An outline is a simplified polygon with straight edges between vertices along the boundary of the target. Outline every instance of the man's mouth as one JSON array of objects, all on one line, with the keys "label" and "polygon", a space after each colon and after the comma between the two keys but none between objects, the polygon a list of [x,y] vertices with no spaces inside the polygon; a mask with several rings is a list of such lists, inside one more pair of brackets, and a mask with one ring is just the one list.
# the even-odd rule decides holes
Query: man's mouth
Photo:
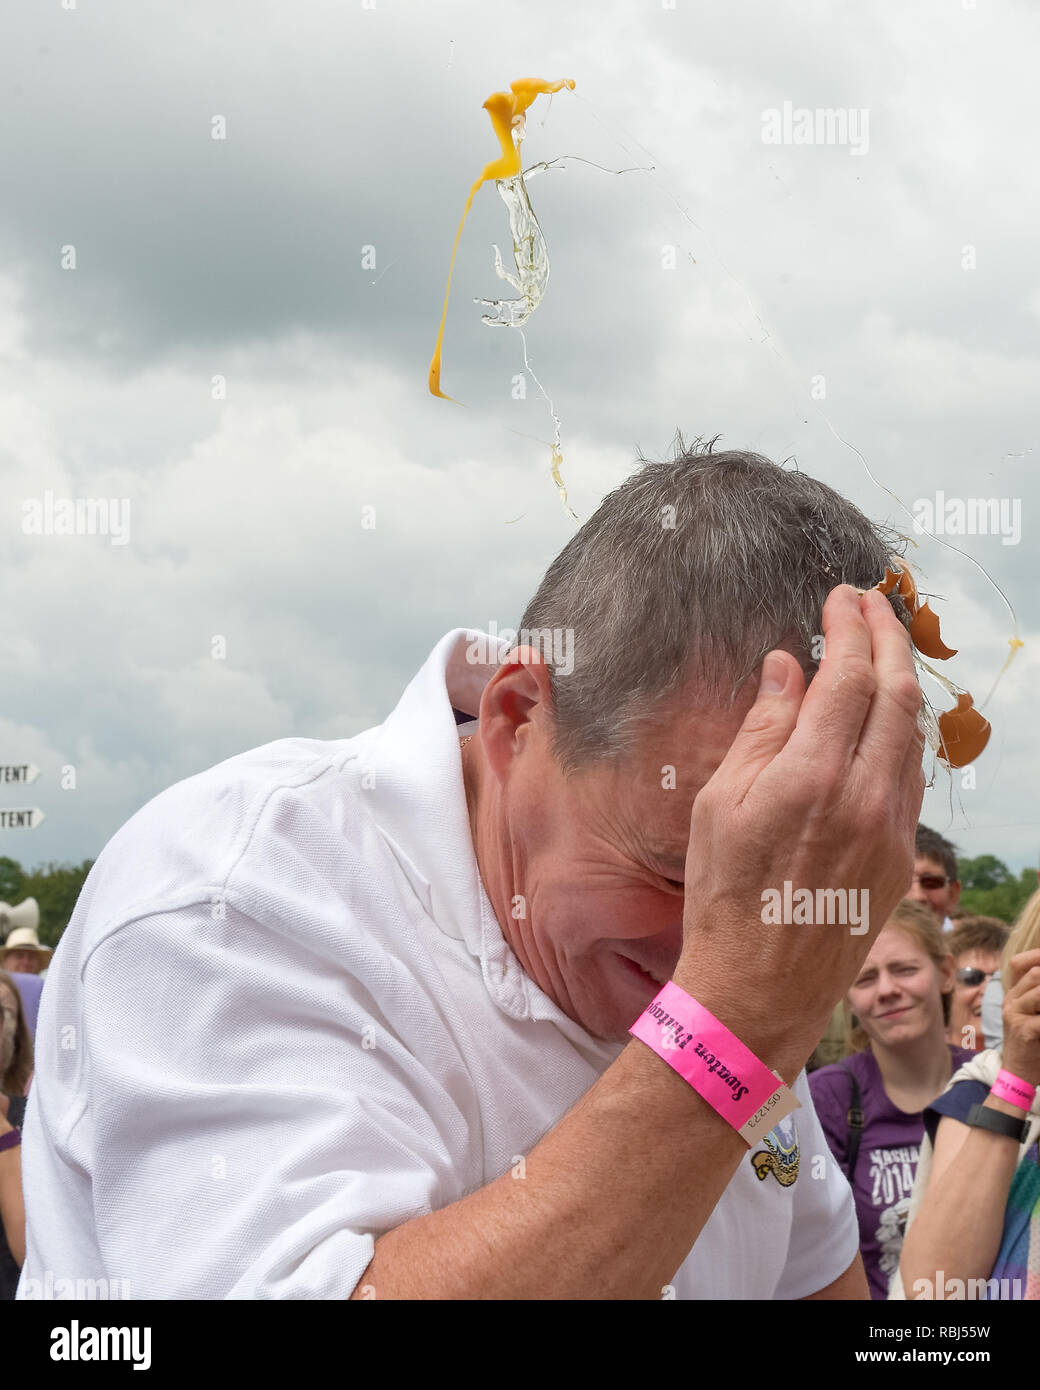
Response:
[{"label": "man's mouth", "polygon": [[644,983],[655,983],[659,988],[668,981],[669,976],[647,969],[625,956],[619,955],[620,959],[625,963],[636,976],[642,979]]}]

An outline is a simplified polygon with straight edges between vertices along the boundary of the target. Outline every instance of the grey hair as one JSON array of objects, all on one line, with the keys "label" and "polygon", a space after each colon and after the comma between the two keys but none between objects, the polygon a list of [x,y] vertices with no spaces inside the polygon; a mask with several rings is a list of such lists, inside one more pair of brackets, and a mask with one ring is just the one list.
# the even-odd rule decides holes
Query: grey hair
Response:
[{"label": "grey hair", "polygon": [[[547,629],[572,634],[573,666],[563,675],[547,654],[554,709],[553,754],[570,773],[594,761],[624,757],[648,724],[663,718],[662,703],[692,678],[709,704],[730,704],[770,650],[783,645],[794,652],[809,680],[819,665],[823,605],[829,591],[841,582],[865,589],[881,580],[901,538],[869,520],[855,506],[826,484],[749,451],[712,452],[715,441],[687,446],[677,432],[673,460],[659,463],[637,456],[642,467],[606,497],[551,564],[522,618],[520,633]],[[898,599],[893,605],[904,623],[908,621]]]}]

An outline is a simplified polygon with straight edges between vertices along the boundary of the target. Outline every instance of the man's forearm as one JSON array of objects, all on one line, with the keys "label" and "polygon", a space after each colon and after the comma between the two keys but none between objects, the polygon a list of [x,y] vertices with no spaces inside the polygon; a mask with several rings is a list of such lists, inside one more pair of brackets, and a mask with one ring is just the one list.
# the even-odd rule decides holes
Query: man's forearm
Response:
[{"label": "man's forearm", "polygon": [[503,1175],[475,1193],[437,1211],[404,1224],[376,1240],[375,1254],[351,1297],[450,1299],[659,1299],[700,1234],[748,1148],[744,1141],[697,1093],[645,1044],[633,1039],[607,1071],[526,1158],[524,1178]]}]

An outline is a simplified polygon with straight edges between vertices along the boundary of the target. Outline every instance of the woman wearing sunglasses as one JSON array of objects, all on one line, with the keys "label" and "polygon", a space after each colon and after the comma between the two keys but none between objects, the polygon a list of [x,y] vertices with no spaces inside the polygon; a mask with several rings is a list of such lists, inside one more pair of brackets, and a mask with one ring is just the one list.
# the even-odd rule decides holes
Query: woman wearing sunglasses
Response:
[{"label": "woman wearing sunglasses", "polygon": [[1008,925],[998,919],[982,916],[965,916],[957,921],[955,929],[947,938],[947,946],[954,958],[956,970],[947,1037],[948,1042],[970,1050],[983,1051],[987,1045],[983,1034],[982,1011],[983,997],[988,983],[1001,969],[1002,954],[1010,932]]},{"label": "woman wearing sunglasses", "polygon": [[1002,972],[1004,991],[1002,1046],[972,1056],[926,1113],[926,1135],[911,1202],[910,1221],[899,1268],[890,1298],[929,1298],[1040,1299],[1040,1097],[1040,894],[1036,892],[1025,906],[1004,950]]},{"label": "woman wearing sunglasses", "polygon": [[947,1043],[946,1034],[955,966],[935,914],[921,903],[904,899],[885,923],[845,1000],[849,1016],[848,1045],[853,1051],[844,1061],[821,1068],[808,1076],[814,1102],[831,1150],[852,1185],[860,1231],[860,1245],[872,1299],[886,1299],[891,1278],[897,1267],[924,1129],[923,1111],[972,1053]]}]

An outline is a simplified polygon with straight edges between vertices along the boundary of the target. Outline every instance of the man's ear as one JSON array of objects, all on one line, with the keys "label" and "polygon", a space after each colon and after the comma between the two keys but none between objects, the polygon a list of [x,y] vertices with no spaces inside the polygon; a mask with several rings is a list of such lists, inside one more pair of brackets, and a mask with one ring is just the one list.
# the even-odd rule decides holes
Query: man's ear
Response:
[{"label": "man's ear", "polygon": [[519,646],[509,653],[484,689],[479,708],[480,740],[486,760],[499,777],[506,775],[513,759],[537,741],[551,742],[554,723],[553,697],[549,669],[538,650],[528,646]]}]

